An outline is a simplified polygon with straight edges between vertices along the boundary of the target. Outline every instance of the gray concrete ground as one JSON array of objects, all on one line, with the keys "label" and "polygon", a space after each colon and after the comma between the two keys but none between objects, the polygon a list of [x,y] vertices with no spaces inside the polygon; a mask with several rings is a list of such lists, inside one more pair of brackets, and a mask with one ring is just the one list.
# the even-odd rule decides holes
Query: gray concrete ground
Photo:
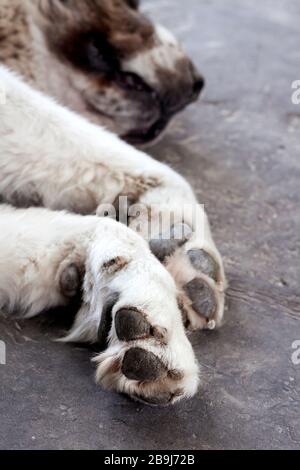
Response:
[{"label": "gray concrete ground", "polygon": [[300,366],[292,363],[292,343],[300,338],[299,262],[300,258],[300,138],[300,107],[291,103],[291,82],[300,78],[300,57],[299,34],[300,6],[298,0],[146,0],[145,4],[151,14],[165,23],[180,36],[207,79],[207,87],[201,103],[191,107],[178,118],[162,142],[149,151],[156,157],[169,163],[185,175],[192,183],[210,215],[215,236],[223,254],[230,283],[226,324],[219,332],[193,334],[192,341],[202,367],[203,385],[196,398],[173,408],[154,409],[138,405],[123,397],[102,390],[94,385],[89,350],[54,344],[50,340],[51,329],[30,324],[21,331],[2,321],[0,339],[7,342],[7,366],[0,366],[0,448],[29,449],[157,449],[300,448]]}]

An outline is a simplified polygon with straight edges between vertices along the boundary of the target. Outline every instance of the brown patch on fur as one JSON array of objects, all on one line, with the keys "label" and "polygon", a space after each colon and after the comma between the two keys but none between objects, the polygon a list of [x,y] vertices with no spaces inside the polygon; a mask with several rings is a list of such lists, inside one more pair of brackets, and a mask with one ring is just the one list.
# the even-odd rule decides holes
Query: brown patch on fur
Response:
[{"label": "brown patch on fur", "polygon": [[166,345],[167,344],[168,334],[167,330],[165,328],[157,326],[153,326],[151,329],[151,335],[159,342],[164,345]]},{"label": "brown patch on fur", "polygon": [[177,381],[181,381],[184,377],[184,374],[180,371],[175,369],[168,371],[168,377],[173,380]]},{"label": "brown patch on fur", "polygon": [[146,17],[136,10],[131,8],[125,0],[72,0],[69,5],[63,5],[57,0],[45,0],[38,3],[41,25],[45,32],[50,48],[56,52],[63,55],[74,63],[80,52],[79,48],[84,37],[96,34],[105,41],[112,51],[119,59],[130,56],[153,46],[154,42],[154,29],[151,23]]},{"label": "brown patch on fur", "polygon": [[134,182],[135,188],[135,193],[137,196],[137,198],[140,198],[144,193],[150,189],[153,189],[158,187],[161,183],[159,179],[154,177],[151,177],[145,178],[141,176],[137,177],[127,176],[125,178],[126,184],[132,183],[131,184],[132,186]]},{"label": "brown patch on fur", "polygon": [[[114,208],[115,207],[117,215],[117,219],[120,220],[120,215],[122,211],[122,223],[132,223],[134,219],[138,218],[138,215],[134,217],[128,213],[131,206],[138,204],[140,199],[147,191],[158,187],[161,183],[159,179],[153,177],[145,178],[141,176],[135,177],[131,175],[125,175],[125,181],[123,190],[118,196],[113,203]],[[119,198],[127,197],[127,207],[123,205]],[[151,210],[147,208],[148,212],[148,219],[150,222],[151,216]],[[124,213],[127,209],[127,218],[128,219],[124,220]]]},{"label": "brown patch on fur", "polygon": [[32,46],[30,38],[30,34],[24,2],[19,0],[1,0],[0,13],[0,62],[18,71],[29,80],[34,80],[34,74],[32,68]]},{"label": "brown patch on fur", "polygon": [[130,175],[125,175],[125,188],[128,188],[128,192],[126,189],[123,191],[123,195],[126,195],[134,204],[138,203],[141,196],[151,189],[157,188],[160,184],[159,178],[145,178],[141,176],[134,177]]},{"label": "brown patch on fur", "polygon": [[108,261],[103,264],[101,270],[108,274],[112,275],[121,270],[128,265],[128,261],[129,262],[126,258],[118,256],[118,257]]},{"label": "brown patch on fur", "polygon": [[159,179],[152,177],[146,178],[139,176],[125,175],[125,179],[124,188],[122,192],[117,197],[113,204],[116,207],[118,204],[118,199],[123,196],[127,197],[131,205],[138,203],[140,198],[144,194],[149,190],[159,187],[161,183]]}]

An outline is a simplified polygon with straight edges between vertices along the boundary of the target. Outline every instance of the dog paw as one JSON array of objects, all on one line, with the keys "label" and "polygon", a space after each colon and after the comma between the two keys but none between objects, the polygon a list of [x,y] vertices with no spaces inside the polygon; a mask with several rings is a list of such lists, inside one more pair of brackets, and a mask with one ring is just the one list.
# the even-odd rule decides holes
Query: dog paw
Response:
[{"label": "dog paw", "polygon": [[165,266],[175,280],[179,293],[178,302],[186,328],[190,330],[207,329],[212,330],[221,325],[224,312],[224,301],[226,286],[226,280],[221,258],[213,243],[206,243],[205,246],[199,240],[196,234],[194,234],[189,226],[185,224],[176,224],[172,229],[169,237],[165,234],[161,234],[157,239],[150,242],[150,247],[152,251]]},{"label": "dog paw", "polygon": [[172,404],[181,399],[193,396],[196,392],[198,385],[198,366],[191,345],[186,336],[179,308],[176,299],[176,286],[166,270],[151,255],[154,270],[149,268],[140,270],[129,263],[123,272],[114,274],[113,287],[116,291],[107,297],[103,307],[98,333],[98,338],[101,352],[95,359],[97,365],[96,380],[106,388],[115,390],[128,395],[134,399],[152,405],[165,405]]},{"label": "dog paw", "polygon": [[[187,337],[177,299],[177,289],[173,279],[165,268],[152,254],[146,241],[123,225],[110,220],[99,219],[99,225],[86,254],[84,277],[81,288],[82,303],[69,334],[62,340],[66,342],[83,342],[98,343],[100,352],[95,359],[97,366],[96,379],[102,386],[126,394],[135,399],[154,405],[166,405],[194,395],[197,391],[199,380],[199,368],[191,345]],[[70,265],[60,278],[65,291],[71,293],[77,285],[76,271]]]},{"label": "dog paw", "polygon": [[[146,310],[136,306],[123,305],[122,298],[118,293],[109,298],[103,309],[98,335],[103,352],[94,359],[98,364],[96,378],[104,387],[125,393],[135,400],[151,405],[165,405],[172,404],[181,399],[192,396],[196,392],[198,384],[198,368],[190,344],[185,336],[181,321],[180,314],[173,305],[176,321],[171,321],[167,327],[164,321],[160,325],[157,318],[151,318],[151,306]],[[160,316],[164,317],[164,311]]]}]

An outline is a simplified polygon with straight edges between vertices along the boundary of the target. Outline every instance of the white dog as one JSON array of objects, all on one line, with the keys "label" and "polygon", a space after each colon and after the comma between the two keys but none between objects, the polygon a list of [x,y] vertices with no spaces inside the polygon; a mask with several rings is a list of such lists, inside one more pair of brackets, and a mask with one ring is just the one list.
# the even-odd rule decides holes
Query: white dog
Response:
[{"label": "white dog", "polygon": [[[221,258],[212,238],[207,218],[188,183],[174,171],[126,143],[148,143],[157,138],[175,113],[197,98],[204,82],[173,36],[160,26],[154,26],[138,11],[136,0],[0,0],[0,199],[0,308],[8,314],[19,314],[29,318],[51,308],[66,305],[75,298],[82,300],[73,327],[64,341],[99,342],[103,351],[97,357],[97,380],[104,385],[151,404],[167,404],[195,394],[198,384],[198,366],[184,330],[219,327],[223,316],[226,282]],[[130,206],[124,221],[120,201],[128,197]],[[116,214],[127,226],[111,219]]]}]

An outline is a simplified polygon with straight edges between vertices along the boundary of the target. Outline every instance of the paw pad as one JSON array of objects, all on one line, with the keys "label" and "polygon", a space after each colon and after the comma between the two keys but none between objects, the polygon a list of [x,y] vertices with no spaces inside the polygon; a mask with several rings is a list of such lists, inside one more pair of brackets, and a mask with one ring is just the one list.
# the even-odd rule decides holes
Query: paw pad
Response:
[{"label": "paw pad", "polygon": [[168,257],[172,255],[176,250],[178,248],[185,244],[191,235],[192,231],[188,225],[184,224],[177,224],[171,228],[169,232],[164,233],[160,234],[158,238],[150,241],[150,248],[153,254],[162,262]]},{"label": "paw pad", "polygon": [[134,309],[123,309],[118,311],[115,317],[115,326],[117,335],[120,341],[131,341],[144,338],[149,337],[151,333],[151,327],[147,320],[143,316],[140,312]]},{"label": "paw pad", "polygon": [[154,354],[141,348],[136,347],[128,350],[125,354],[123,361],[121,370],[124,375],[131,380],[144,381],[154,381],[162,378],[162,377],[167,375],[167,370],[165,366],[159,358]]},{"label": "paw pad", "polygon": [[195,311],[199,314],[209,319],[214,316],[217,308],[217,301],[215,295],[213,291],[207,283],[203,280],[199,278],[195,278],[195,279],[186,284],[184,288],[192,302],[192,306]]}]

